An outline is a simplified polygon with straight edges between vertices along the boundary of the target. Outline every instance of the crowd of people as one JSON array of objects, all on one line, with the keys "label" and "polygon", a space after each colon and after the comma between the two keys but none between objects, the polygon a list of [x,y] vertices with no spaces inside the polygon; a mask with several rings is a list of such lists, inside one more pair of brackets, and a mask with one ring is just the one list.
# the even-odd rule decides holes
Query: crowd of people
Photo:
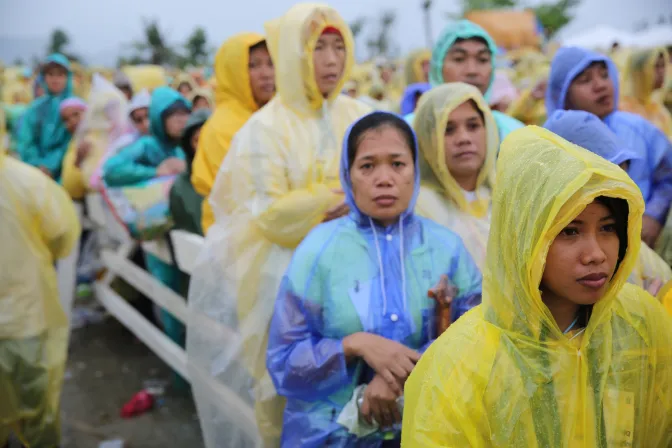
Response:
[{"label": "crowd of people", "polygon": [[[213,69],[169,73],[161,67],[128,68],[86,76],[60,53],[47,57],[35,74],[19,70],[16,79],[3,83],[5,141],[0,160],[0,447],[12,433],[27,447],[57,447],[60,443],[59,399],[67,356],[68,320],[58,298],[55,261],[71,252],[82,232],[73,204],[89,194],[171,178],[166,198],[173,227],[206,237],[192,278],[148,252],[138,261],[159,281],[185,297],[190,311],[186,327],[166,310],[158,310],[156,324],[186,350],[191,381],[206,447],[383,447],[508,446],[545,447],[672,447],[672,220],[668,219],[672,197],[672,47],[634,50],[618,48],[608,54],[577,47],[542,46],[503,52],[483,28],[465,19],[447,25],[433,48],[412,52],[402,64],[385,60],[357,64],[352,32],[337,10],[325,5],[297,4],[281,17],[266,23],[265,34],[243,33],[227,38],[215,55]],[[225,386],[235,399],[224,404],[211,394],[213,382]],[[254,429],[240,423],[241,403],[254,410]]]}]

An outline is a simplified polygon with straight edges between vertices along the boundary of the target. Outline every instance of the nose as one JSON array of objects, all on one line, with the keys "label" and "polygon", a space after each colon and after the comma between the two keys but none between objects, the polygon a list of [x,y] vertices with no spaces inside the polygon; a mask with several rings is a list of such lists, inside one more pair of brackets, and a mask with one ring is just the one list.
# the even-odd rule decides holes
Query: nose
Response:
[{"label": "nose", "polygon": [[581,259],[582,264],[587,265],[599,265],[605,262],[607,257],[599,242],[597,235],[586,235],[583,241],[583,245]]},{"label": "nose", "polygon": [[471,144],[472,140],[471,139],[471,135],[468,131],[466,127],[467,126],[460,126],[457,130],[455,136],[456,140],[456,144],[460,146]]},{"label": "nose", "polygon": [[375,183],[376,187],[383,188],[387,188],[393,186],[392,176],[393,178],[393,171],[390,167],[386,166],[382,166],[377,169],[376,174]]},{"label": "nose", "polygon": [[607,90],[610,80],[609,78],[595,77],[592,84],[593,90],[597,93],[602,93]]},{"label": "nose", "polygon": [[478,69],[477,62],[472,58],[468,58],[465,64],[465,75],[469,78],[476,78],[478,75]]},{"label": "nose", "polygon": [[325,53],[325,61],[328,66],[331,66],[336,65],[337,59],[336,50],[333,48],[329,47]]}]

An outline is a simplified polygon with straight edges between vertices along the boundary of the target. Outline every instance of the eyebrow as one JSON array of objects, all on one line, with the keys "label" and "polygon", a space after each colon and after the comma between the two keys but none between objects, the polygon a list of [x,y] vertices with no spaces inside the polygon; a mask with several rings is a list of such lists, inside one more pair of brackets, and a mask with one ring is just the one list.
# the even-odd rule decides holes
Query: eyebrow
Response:
[{"label": "eyebrow", "polygon": [[[356,160],[358,161],[363,160],[372,160],[376,158],[376,156],[372,155],[365,155],[367,156],[362,156],[357,158]],[[401,157],[405,154],[401,153],[394,153],[388,155],[394,158],[399,157]]]},{"label": "eyebrow", "polygon": [[[611,220],[615,220],[615,219],[612,215],[608,215],[608,216],[601,218],[600,218],[599,222],[603,222]],[[585,223],[581,220],[574,220],[569,224],[576,224],[581,225]]]}]

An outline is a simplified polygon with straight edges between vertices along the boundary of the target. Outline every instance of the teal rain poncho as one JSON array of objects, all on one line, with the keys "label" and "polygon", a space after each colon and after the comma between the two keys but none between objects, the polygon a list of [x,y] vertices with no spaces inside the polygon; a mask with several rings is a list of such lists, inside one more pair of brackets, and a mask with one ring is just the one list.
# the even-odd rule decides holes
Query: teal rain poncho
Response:
[{"label": "teal rain poncho", "polygon": [[[490,51],[492,68],[489,87],[483,95],[487,102],[490,98],[495,78],[495,57],[498,51],[495,43],[489,34],[482,28],[478,25],[468,20],[462,20],[448,25],[443,31],[433,49],[430,67],[429,80],[433,87],[446,83],[443,77],[443,65],[447,54],[456,41],[475,38],[482,39],[486,44]],[[500,139],[500,143],[513,130],[524,127],[524,124],[512,117],[498,111],[491,111],[497,124]],[[454,80],[466,82],[463,80]]]},{"label": "teal rain poncho", "polygon": [[60,178],[62,161],[65,155],[71,136],[63,124],[59,109],[61,101],[71,96],[73,91],[73,77],[68,59],[61,54],[55,53],[45,59],[44,65],[56,64],[65,68],[68,72],[68,78],[64,90],[57,94],[51,93],[48,89],[42,73],[38,77],[37,81],[45,91],[44,95],[33,101],[29,108],[22,117],[21,125],[18,136],[16,149],[23,161],[33,166],[47,168],[55,180]]},{"label": "teal rain poncho", "polygon": [[130,145],[122,149],[105,163],[103,170],[105,183],[112,187],[124,186],[148,180],[156,177],[156,168],[165,160],[172,157],[185,158],[183,151],[176,142],[170,139],[165,132],[162,116],[164,111],[177,102],[181,102],[190,109],[190,103],[176,91],[168,87],[160,87],[153,91],[149,110],[150,126],[151,135],[143,136]]},{"label": "teal rain poncho", "polygon": [[[267,356],[267,366],[278,393],[287,398],[282,437],[282,447],[380,447],[384,436],[380,431],[359,440],[336,421],[357,387],[370,381],[374,373],[361,358],[346,365],[342,338],[357,332],[368,332],[396,341],[421,352],[437,337],[434,330],[435,302],[427,297],[427,292],[437,284],[441,275],[446,274],[459,291],[453,303],[454,318],[480,302],[482,276],[457,235],[433,222],[413,214],[420,183],[419,165],[415,165],[414,195],[407,209],[399,218],[398,223],[384,228],[358,209],[353,196],[348,157],[348,140],[355,123],[346,134],[341,159],[341,182],[351,211],[348,216],[320,225],[311,232],[296,249],[279,291],[271,324]],[[415,142],[415,160],[419,157]],[[391,436],[400,437],[398,431]]]}]

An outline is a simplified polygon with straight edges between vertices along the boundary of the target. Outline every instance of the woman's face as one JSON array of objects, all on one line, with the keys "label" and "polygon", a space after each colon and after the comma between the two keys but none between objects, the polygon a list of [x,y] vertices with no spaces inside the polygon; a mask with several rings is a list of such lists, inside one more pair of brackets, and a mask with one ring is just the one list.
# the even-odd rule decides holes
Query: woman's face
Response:
[{"label": "woman's face", "polygon": [[463,82],[475,86],[484,94],[489,88],[493,68],[492,61],[492,56],[486,43],[479,39],[469,39],[456,42],[447,53],[443,65],[443,79],[445,83],[456,82]]},{"label": "woman's face", "polygon": [[170,114],[165,120],[165,134],[172,139],[179,139],[181,136],[187,121],[190,115],[188,111],[184,110],[179,110]]},{"label": "woman's face", "polygon": [[56,95],[60,94],[65,89],[67,82],[68,72],[64,67],[54,64],[50,64],[45,68],[44,73],[44,79],[47,86],[48,91],[53,94]]},{"label": "woman's face", "polygon": [[272,99],[275,92],[275,85],[274,66],[269,51],[265,45],[260,45],[250,51],[248,68],[250,79],[250,83],[254,99],[258,106],[262,106]]},{"label": "woman's face", "polygon": [[343,74],[346,58],[346,48],[342,36],[336,33],[323,33],[317,41],[313,55],[314,73],[318,89],[324,97],[328,97],[334,90],[337,86]]},{"label": "woman's face", "polygon": [[135,127],[141,135],[148,135],[150,123],[148,113],[148,108],[140,108],[135,110],[131,114],[131,119]]},{"label": "woman's face", "polygon": [[414,164],[411,150],[404,135],[397,129],[389,125],[363,132],[357,143],[356,155],[350,170],[350,175],[355,203],[361,212],[387,226],[393,224],[408,207],[414,193]]},{"label": "woman's face", "polygon": [[186,98],[189,97],[189,96],[192,91],[192,89],[188,82],[182,82],[178,87],[178,92],[183,96]]},{"label": "woman's face", "polygon": [[601,299],[608,287],[617,265],[620,245],[616,229],[616,221],[606,206],[595,201],[590,204],[569,224],[556,237],[549,249],[541,284],[543,301],[568,302],[578,305],[592,305]]},{"label": "woman's face", "polygon": [[69,133],[73,134],[75,132],[81,121],[83,113],[82,109],[74,107],[67,107],[61,111],[61,117],[64,124]]},{"label": "woman's face", "polygon": [[451,174],[458,182],[468,180],[475,185],[475,180],[485,161],[487,144],[486,137],[486,130],[483,119],[472,101],[468,101],[463,103],[450,113],[445,131],[444,138],[445,163]]},{"label": "woman's face", "polygon": [[568,110],[581,110],[592,113],[602,119],[614,111],[614,85],[609,76],[608,68],[604,62],[595,62],[588,67],[572,81],[568,90],[566,101]]},{"label": "woman's face", "polygon": [[195,111],[202,109],[210,109],[210,105],[207,99],[203,97],[199,96],[198,95],[193,102],[192,107],[192,112]]}]

